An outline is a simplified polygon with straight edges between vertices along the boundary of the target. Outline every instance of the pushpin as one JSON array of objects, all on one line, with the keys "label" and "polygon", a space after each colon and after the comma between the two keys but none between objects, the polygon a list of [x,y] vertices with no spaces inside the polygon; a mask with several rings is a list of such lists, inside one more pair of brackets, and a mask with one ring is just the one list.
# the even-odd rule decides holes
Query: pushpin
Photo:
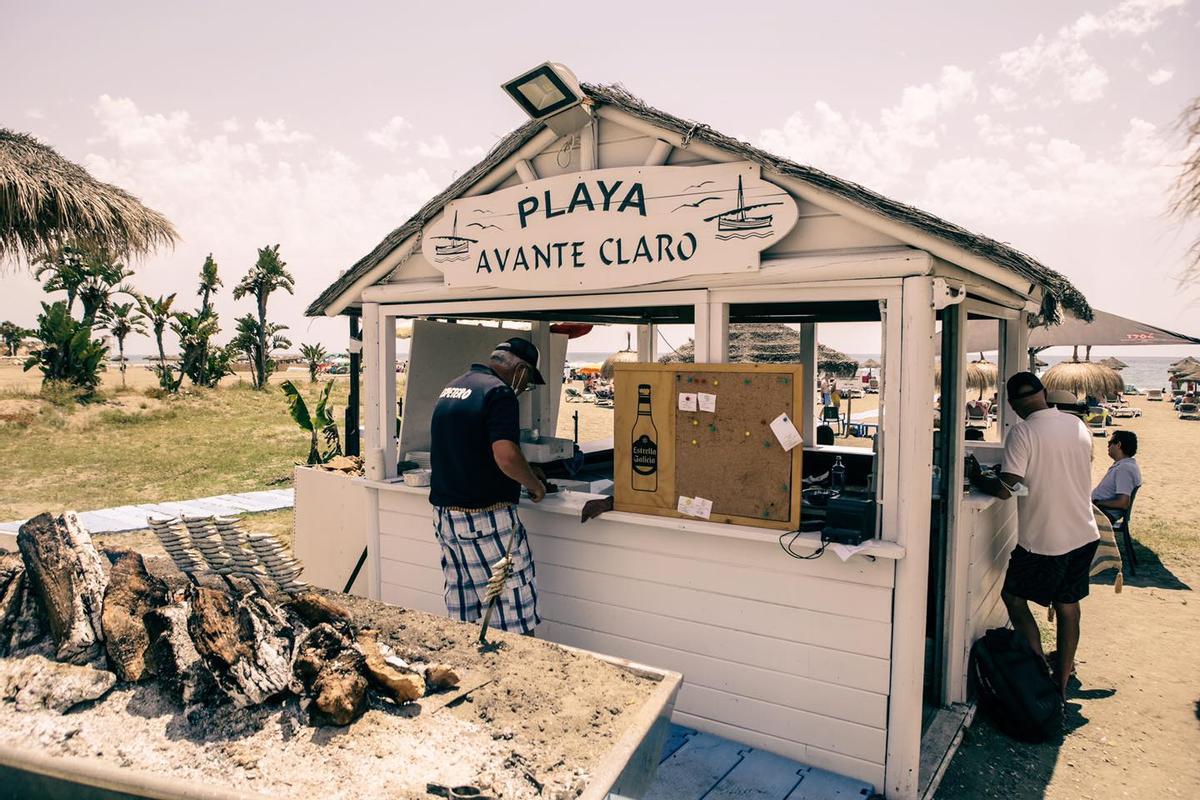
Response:
[{"label": "pushpin", "polygon": [[745,435],[746,437],[750,437],[751,434],[750,431],[745,431]]},{"label": "pushpin", "polygon": [[713,381],[713,385],[715,386],[719,385],[719,380],[715,379]]},{"label": "pushpin", "polygon": [[717,429],[715,424],[710,424],[708,429],[712,432],[716,432]]},{"label": "pushpin", "polygon": [[699,442],[695,439],[691,440],[691,442],[692,445],[697,445],[698,443]]},{"label": "pushpin", "polygon": [[699,424],[698,420],[693,418],[692,423],[694,426],[698,426]]}]

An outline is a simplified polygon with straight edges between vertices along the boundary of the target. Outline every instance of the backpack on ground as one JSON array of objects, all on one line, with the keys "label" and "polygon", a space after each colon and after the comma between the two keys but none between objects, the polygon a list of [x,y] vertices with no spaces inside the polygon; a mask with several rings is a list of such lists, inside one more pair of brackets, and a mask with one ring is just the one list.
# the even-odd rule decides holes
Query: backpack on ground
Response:
[{"label": "backpack on ground", "polygon": [[1036,654],[1022,634],[1006,628],[996,628],[987,631],[972,647],[969,670],[980,708],[988,714],[1002,731],[1015,738],[1029,742],[1043,742],[1061,735],[1062,719],[1062,699],[1044,660]]}]

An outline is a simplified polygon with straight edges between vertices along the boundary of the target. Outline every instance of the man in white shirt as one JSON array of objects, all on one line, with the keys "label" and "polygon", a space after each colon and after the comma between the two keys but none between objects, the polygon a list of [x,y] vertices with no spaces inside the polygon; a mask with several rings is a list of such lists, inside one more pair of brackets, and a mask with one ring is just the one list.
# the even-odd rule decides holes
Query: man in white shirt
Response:
[{"label": "man in white shirt", "polygon": [[1080,600],[1089,593],[1089,570],[1100,539],[1091,506],[1092,437],[1078,418],[1049,406],[1044,386],[1035,374],[1023,371],[1012,376],[1007,383],[1008,402],[1023,420],[1012,427],[1005,439],[1001,478],[1005,487],[998,494],[1010,497],[1009,489],[1023,483],[1029,494],[1018,497],[1018,544],[1011,556],[1001,594],[1015,629],[1023,633],[1036,653],[1044,657],[1038,625],[1028,605],[1029,600],[1044,606],[1054,605],[1057,621],[1058,668],[1056,677],[1065,698],[1080,634]]},{"label": "man in white shirt", "polygon": [[1112,519],[1117,520],[1125,516],[1132,504],[1132,496],[1143,483],[1139,465],[1134,457],[1138,448],[1137,434],[1128,430],[1118,430],[1113,432],[1108,443],[1108,455],[1114,462],[1105,475],[1092,492],[1092,502]]}]

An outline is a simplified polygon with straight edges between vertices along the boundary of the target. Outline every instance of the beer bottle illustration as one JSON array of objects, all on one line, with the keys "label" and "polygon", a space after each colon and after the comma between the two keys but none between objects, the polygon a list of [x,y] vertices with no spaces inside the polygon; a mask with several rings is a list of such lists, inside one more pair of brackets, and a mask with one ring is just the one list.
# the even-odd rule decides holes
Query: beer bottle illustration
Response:
[{"label": "beer bottle illustration", "polygon": [[634,490],[649,492],[656,492],[658,487],[657,470],[657,431],[652,419],[651,398],[651,386],[647,384],[638,384],[638,404],[636,420],[632,432],[632,470],[631,483]]}]

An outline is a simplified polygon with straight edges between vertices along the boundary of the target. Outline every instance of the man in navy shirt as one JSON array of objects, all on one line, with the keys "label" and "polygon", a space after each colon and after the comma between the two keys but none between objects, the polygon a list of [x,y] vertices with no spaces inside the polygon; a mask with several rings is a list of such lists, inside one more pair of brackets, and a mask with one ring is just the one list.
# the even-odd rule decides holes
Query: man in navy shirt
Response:
[{"label": "man in navy shirt", "polygon": [[[516,511],[522,485],[535,503],[542,501],[546,488],[520,451],[518,393],[545,382],[538,370],[539,353],[533,344],[516,336],[497,345],[487,363],[472,364],[469,371],[450,382],[439,397],[432,416],[430,503],[434,506],[435,531],[441,548],[447,612],[463,621],[477,621],[483,614],[487,585],[498,562],[508,557],[511,570],[495,606],[494,621],[503,630],[531,634],[539,621],[534,565],[525,530]],[[514,539],[510,553],[504,552],[508,538]]]}]

